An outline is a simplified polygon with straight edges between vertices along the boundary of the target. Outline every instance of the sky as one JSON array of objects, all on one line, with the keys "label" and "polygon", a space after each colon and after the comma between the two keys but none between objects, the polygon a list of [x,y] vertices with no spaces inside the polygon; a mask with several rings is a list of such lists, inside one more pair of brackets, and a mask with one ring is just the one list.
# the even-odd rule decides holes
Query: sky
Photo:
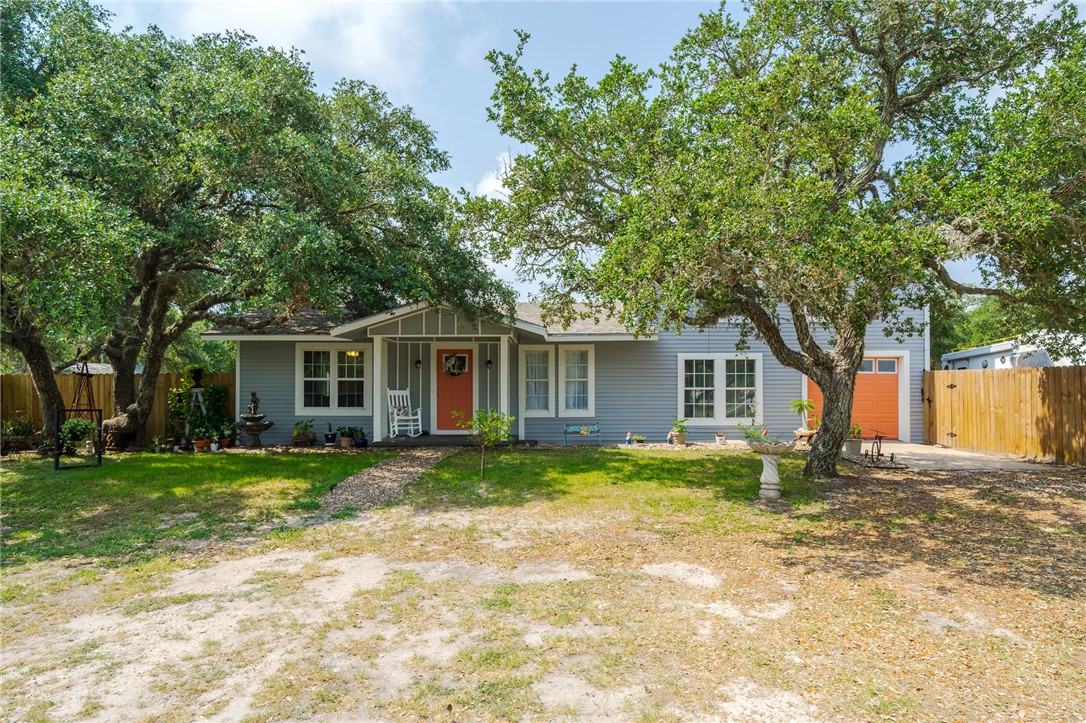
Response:
[{"label": "sky", "polygon": [[[617,53],[643,68],[664,62],[681,36],[698,22],[698,14],[719,8],[719,2],[417,2],[242,0],[99,2],[113,14],[114,29],[130,26],[139,32],[153,24],[169,35],[184,39],[200,33],[242,30],[254,36],[260,44],[301,50],[321,91],[328,91],[340,78],[363,79],[385,91],[393,103],[407,105],[436,132],[438,145],[451,155],[451,169],[433,179],[450,188],[495,195],[500,189],[499,171],[520,149],[512,139],[504,138],[485,116],[495,79],[484,56],[490,49],[513,50],[518,28],[532,34],[523,62],[559,78],[575,63],[579,72],[594,80],[602,76]],[[496,268],[501,277],[513,284],[521,298],[530,296],[532,285],[515,281],[510,268]],[[968,280],[974,276],[967,261],[951,268],[956,277]],[[742,15],[741,4],[728,2],[732,14]]]}]

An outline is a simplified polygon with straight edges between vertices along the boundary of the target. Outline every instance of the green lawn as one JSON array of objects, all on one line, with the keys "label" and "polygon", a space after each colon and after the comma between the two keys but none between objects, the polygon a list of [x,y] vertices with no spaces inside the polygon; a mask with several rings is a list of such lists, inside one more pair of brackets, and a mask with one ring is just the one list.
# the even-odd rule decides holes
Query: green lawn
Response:
[{"label": "green lawn", "polygon": [[259,523],[272,521],[290,511],[316,510],[321,496],[340,480],[388,457],[386,452],[367,454],[226,454],[208,455],[142,454],[105,457],[103,467],[54,471],[50,459],[5,460],[0,475],[3,487],[3,525],[12,528],[4,533],[3,566],[38,560],[73,557],[129,558],[186,540],[229,537],[252,530]]},{"label": "green lawn", "polygon": [[[679,511],[700,515],[713,515],[722,509],[720,502],[745,503],[758,497],[761,463],[759,455],[743,451],[681,451],[646,449],[568,448],[564,449],[500,450],[489,453],[485,487],[480,485],[478,471],[479,453],[469,452],[452,457],[408,488],[408,502],[422,508],[512,506],[547,500],[554,511],[626,509],[641,513],[666,514]],[[804,458],[798,455],[784,456],[780,465],[782,498],[794,503],[816,499],[814,488],[801,475]]]}]

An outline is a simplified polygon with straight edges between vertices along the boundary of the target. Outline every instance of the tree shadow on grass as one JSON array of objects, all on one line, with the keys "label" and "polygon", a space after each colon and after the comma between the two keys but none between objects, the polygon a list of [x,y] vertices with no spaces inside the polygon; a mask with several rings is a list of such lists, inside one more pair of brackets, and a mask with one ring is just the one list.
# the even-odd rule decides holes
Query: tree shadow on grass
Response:
[{"label": "tree shadow on grass", "polygon": [[811,524],[809,530],[785,532],[774,542],[765,543],[783,552],[786,563],[854,578],[879,577],[905,565],[920,563],[932,571],[976,584],[1002,588],[1024,587],[1046,594],[1070,598],[1086,597],[1086,476],[1079,471],[1055,471],[1039,473],[1011,472],[989,473],[858,473],[826,488],[828,507],[819,514],[796,517]]},{"label": "tree shadow on grass", "polygon": [[86,557],[122,560],[159,553],[171,546],[212,537],[223,539],[293,510],[308,508],[338,481],[374,461],[360,456],[276,455],[175,455],[130,455],[108,458],[104,467],[53,472],[47,462],[24,461],[4,470],[4,519],[3,566],[57,558]]}]

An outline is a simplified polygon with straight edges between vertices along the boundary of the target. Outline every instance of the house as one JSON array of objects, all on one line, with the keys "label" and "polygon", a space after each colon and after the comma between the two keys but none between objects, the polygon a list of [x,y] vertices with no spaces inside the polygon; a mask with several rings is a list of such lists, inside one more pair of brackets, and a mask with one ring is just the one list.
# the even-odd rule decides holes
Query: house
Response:
[{"label": "house", "polygon": [[[779,363],[763,343],[751,339],[749,349],[738,351],[739,331],[724,323],[713,329],[656,333],[638,338],[614,319],[582,320],[565,329],[544,324],[539,305],[520,303],[510,323],[472,322],[446,309],[415,303],[362,318],[332,319],[307,311],[283,326],[254,331],[224,328],[203,333],[203,339],[235,340],[238,407],[255,391],[262,401],[260,411],[277,424],[262,436],[267,443],[287,443],[295,420],[316,419],[315,431],[342,425],[362,426],[377,440],[388,435],[387,389],[409,389],[412,408],[422,408],[423,429],[434,435],[466,434],[456,426],[453,411],[470,415],[477,408],[494,408],[515,416],[514,431],[519,439],[561,444],[564,425],[598,420],[604,442],[620,442],[628,431],[662,442],[676,418],[688,419],[689,440],[711,440],[718,430],[734,439],[751,419],[775,436],[788,437],[800,421],[790,407],[792,399],[818,397],[818,390],[804,375]],[[865,435],[919,441],[922,435],[921,379],[928,357],[928,334],[895,343],[876,322],[868,329],[866,356],[858,378],[854,414]]]},{"label": "house", "polygon": [[[1033,367],[1071,366],[1076,363],[1068,357],[1060,358],[1053,361],[1046,350],[1036,345],[1023,343],[1018,339],[1004,339],[989,344],[952,352],[941,356],[942,368],[946,370],[958,370],[1007,369]],[[1086,353],[1086,339],[1078,339],[1078,346]]]}]

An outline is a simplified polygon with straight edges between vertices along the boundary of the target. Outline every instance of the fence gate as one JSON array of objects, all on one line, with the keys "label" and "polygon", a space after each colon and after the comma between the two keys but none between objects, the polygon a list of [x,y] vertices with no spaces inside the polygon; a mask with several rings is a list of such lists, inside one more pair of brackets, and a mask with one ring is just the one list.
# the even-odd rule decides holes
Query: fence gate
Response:
[{"label": "fence gate", "polygon": [[1086,366],[993,370],[931,371],[924,374],[924,442],[948,447],[1007,454],[1068,464],[1086,465]]}]

